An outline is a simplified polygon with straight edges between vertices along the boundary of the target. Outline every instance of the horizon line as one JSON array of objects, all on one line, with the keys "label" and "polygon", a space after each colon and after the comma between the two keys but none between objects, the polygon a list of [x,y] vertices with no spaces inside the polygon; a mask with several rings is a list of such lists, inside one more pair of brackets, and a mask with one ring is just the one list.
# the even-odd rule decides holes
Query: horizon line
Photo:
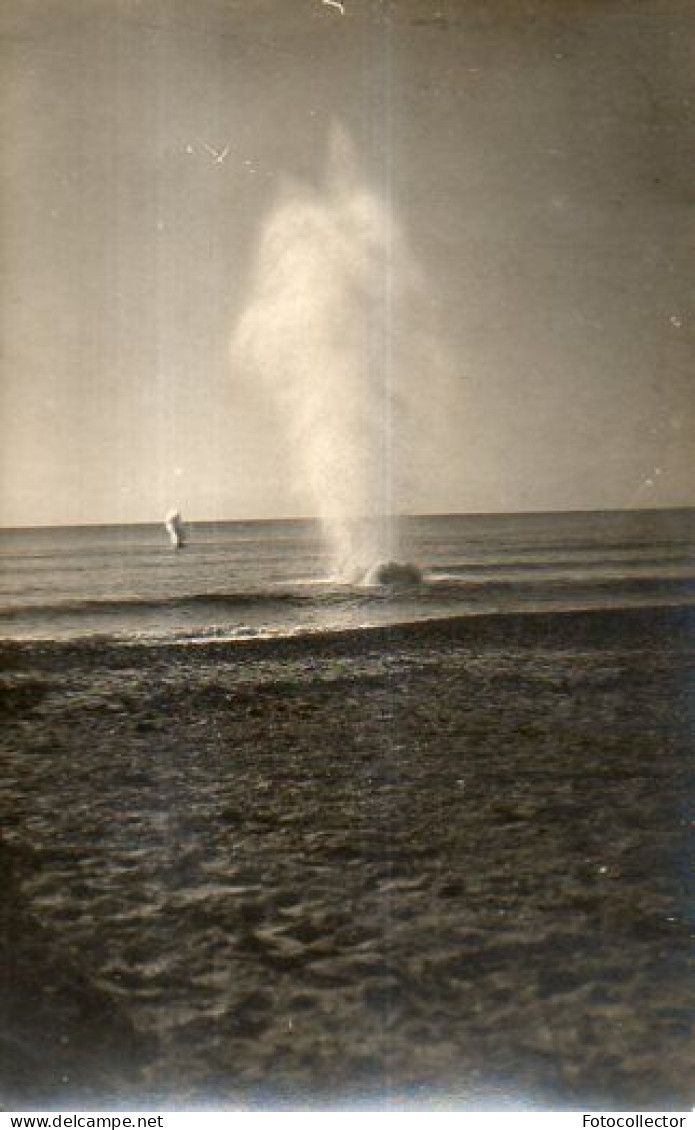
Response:
[{"label": "horizon line", "polygon": [[[695,510],[695,503],[685,504],[628,506],[580,507],[540,509],[437,511],[403,512],[392,516],[396,518],[413,519],[436,518],[480,518],[525,516],[530,517],[577,514],[587,514],[668,513]],[[7,531],[71,529],[138,527],[156,527],[165,524],[165,518],[128,521],[47,522],[31,523],[24,525],[17,525],[0,523],[0,532]],[[322,523],[319,515],[304,515],[220,518],[182,518],[184,525],[202,525],[268,523]]]}]

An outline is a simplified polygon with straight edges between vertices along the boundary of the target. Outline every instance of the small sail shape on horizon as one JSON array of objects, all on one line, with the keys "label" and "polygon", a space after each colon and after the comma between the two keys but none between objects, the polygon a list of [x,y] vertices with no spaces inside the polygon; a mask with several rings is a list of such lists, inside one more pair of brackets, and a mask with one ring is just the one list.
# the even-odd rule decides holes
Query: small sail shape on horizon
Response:
[{"label": "small sail shape on horizon", "polygon": [[176,510],[172,510],[168,512],[165,521],[166,529],[172,546],[177,549],[184,545],[184,533],[180,513]]}]

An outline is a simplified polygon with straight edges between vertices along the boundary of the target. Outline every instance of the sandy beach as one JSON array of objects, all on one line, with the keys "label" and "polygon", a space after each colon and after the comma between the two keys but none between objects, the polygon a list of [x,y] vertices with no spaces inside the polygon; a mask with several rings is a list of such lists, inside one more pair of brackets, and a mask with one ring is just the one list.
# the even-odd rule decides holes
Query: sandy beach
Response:
[{"label": "sandy beach", "polygon": [[271,642],[146,646],[102,642],[2,644],[2,949],[0,1091],[5,1109],[96,1106],[328,1108],[364,1104],[485,1109],[688,1109],[693,1106],[693,847],[692,836],[695,613],[680,609],[483,617]]}]

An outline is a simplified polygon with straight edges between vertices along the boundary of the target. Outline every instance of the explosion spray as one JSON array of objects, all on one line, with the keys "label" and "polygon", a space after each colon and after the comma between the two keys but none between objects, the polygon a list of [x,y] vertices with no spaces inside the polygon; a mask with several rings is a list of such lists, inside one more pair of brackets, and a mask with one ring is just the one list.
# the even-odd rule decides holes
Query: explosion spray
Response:
[{"label": "explosion spray", "polygon": [[297,479],[312,495],[337,577],[349,581],[362,580],[393,559],[397,551],[395,522],[400,401],[396,395],[393,357],[394,311],[416,276],[390,209],[358,176],[352,145],[341,128],[334,129],[324,183],[317,189],[301,183],[288,184],[264,228],[252,293],[236,327],[232,350],[236,362],[261,378],[285,418],[293,443]]}]

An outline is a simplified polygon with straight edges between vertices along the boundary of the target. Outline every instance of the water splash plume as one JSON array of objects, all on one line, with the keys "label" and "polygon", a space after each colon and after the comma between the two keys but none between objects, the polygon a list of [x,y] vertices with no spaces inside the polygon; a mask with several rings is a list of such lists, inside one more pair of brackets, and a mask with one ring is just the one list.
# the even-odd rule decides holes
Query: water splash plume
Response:
[{"label": "water splash plume", "polygon": [[231,348],[236,365],[262,380],[282,415],[292,441],[297,482],[310,495],[321,523],[335,574],[346,580],[363,580],[378,562],[392,561],[398,551],[394,515],[397,509],[399,416],[402,408],[395,388],[394,343],[396,311],[415,274],[397,224],[383,199],[360,178],[352,144],[342,128],[334,129],[323,182],[317,186],[288,181],[262,232],[255,278],[250,297],[236,327]]},{"label": "water splash plume", "polygon": [[184,532],[180,513],[176,510],[170,510],[167,514],[165,520],[165,525],[172,547],[178,549],[184,546]]}]

